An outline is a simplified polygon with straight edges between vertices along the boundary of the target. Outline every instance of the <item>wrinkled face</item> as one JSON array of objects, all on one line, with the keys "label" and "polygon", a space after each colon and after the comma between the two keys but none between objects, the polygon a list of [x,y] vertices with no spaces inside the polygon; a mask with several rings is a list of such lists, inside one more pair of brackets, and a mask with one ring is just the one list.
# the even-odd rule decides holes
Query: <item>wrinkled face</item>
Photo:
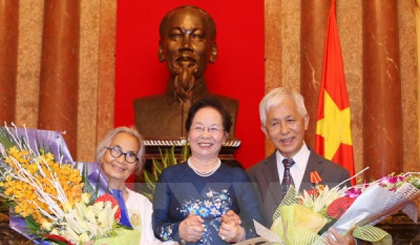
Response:
[{"label": "wrinkled face", "polygon": [[203,76],[208,62],[214,63],[217,55],[217,48],[210,34],[210,29],[205,18],[207,17],[198,10],[190,8],[183,8],[173,13],[168,22],[165,35],[160,42],[159,57],[160,61],[166,60],[168,68],[172,76],[180,75],[184,70],[186,74],[191,74],[197,79]]},{"label": "wrinkled face", "polygon": [[[131,164],[126,161],[124,153],[119,157],[115,157],[111,155],[111,151],[107,149],[102,159],[102,168],[105,174],[109,180],[116,181],[120,181],[124,182],[135,170],[138,162],[131,163]],[[133,152],[135,155],[138,151],[140,146],[137,138],[129,134],[122,132],[115,135],[109,147],[118,147],[123,153]]]},{"label": "wrinkled face", "polygon": [[305,131],[308,127],[309,120],[309,116],[307,115],[303,117],[298,113],[297,107],[292,99],[288,98],[280,104],[270,108],[267,114],[267,118],[266,125],[262,125],[262,129],[269,138],[279,152],[285,157],[292,157],[299,151],[303,144]]},{"label": "wrinkled face", "polygon": [[218,154],[221,148],[227,137],[227,133],[223,130],[223,123],[221,114],[213,108],[209,107],[205,107],[197,111],[192,121],[192,124],[188,134],[188,139],[190,143],[190,147],[192,155],[196,158],[200,160],[213,160],[218,157]]}]

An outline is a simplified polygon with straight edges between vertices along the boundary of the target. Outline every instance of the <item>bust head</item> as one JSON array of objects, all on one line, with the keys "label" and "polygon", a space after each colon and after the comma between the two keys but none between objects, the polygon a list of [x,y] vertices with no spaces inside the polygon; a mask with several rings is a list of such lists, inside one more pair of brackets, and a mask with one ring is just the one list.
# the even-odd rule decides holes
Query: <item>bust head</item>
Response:
[{"label": "bust head", "polygon": [[197,81],[203,80],[204,76],[204,72],[208,63],[214,63],[217,57],[217,46],[215,42],[216,32],[215,23],[208,13],[198,7],[192,6],[183,6],[175,9],[165,15],[160,25],[160,36],[158,56],[161,62],[166,61],[171,77],[175,91],[181,100],[190,100],[187,98],[192,98],[192,91]]},{"label": "bust head", "polygon": [[[160,24],[160,36],[158,56],[161,62],[166,61],[170,76],[165,93],[136,99],[133,103],[135,114],[136,126],[141,133],[148,138],[161,137],[184,137],[186,133],[183,126],[187,117],[187,113],[192,104],[196,101],[211,94],[207,89],[204,79],[204,74],[208,63],[214,63],[217,57],[218,50],[215,41],[216,33],[216,29],[214,21],[206,11],[194,6],[182,6],[174,9],[165,15]],[[218,95],[214,95],[223,103],[231,116],[233,123],[230,135],[234,135],[237,111],[239,102],[232,98]]]}]

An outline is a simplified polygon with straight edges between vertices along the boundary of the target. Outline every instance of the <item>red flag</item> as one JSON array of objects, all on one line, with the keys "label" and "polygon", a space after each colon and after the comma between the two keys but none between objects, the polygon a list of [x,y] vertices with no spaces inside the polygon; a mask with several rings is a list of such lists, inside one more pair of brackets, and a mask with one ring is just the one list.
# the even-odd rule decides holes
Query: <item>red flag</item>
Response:
[{"label": "red flag", "polygon": [[[352,177],[355,173],[354,167],[353,148],[351,133],[351,127],[350,106],[346,87],[341,49],[336,19],[336,1],[332,0],[328,20],[326,37],[324,55],[323,70],[319,95],[316,134],[316,138],[315,151],[326,158],[343,166],[349,171]],[[354,185],[355,180],[351,181]]]}]

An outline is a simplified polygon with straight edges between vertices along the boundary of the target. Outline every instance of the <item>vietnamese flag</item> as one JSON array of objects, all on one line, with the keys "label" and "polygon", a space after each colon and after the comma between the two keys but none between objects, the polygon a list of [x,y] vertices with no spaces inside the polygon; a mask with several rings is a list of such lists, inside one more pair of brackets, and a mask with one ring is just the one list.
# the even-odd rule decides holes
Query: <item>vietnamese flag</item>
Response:
[{"label": "vietnamese flag", "polygon": [[[316,138],[315,151],[326,158],[343,166],[350,172],[350,177],[355,174],[354,166],[353,147],[351,133],[351,127],[350,106],[346,87],[345,80],[342,56],[339,38],[336,20],[336,1],[332,0],[328,20],[325,45],[322,77],[319,95],[317,120],[316,131]],[[355,180],[351,181],[354,185]]]}]

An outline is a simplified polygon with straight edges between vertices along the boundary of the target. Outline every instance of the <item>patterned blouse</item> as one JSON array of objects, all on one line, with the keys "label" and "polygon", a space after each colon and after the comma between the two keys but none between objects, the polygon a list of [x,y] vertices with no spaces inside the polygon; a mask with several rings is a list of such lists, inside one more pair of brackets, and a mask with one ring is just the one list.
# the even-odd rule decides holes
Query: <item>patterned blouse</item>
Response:
[{"label": "patterned blouse", "polygon": [[218,236],[219,229],[221,222],[221,215],[226,214],[228,210],[232,210],[241,217],[242,225],[245,229],[247,239],[256,236],[253,224],[253,218],[261,223],[262,219],[258,207],[258,198],[245,172],[239,168],[229,167],[223,163],[215,173],[208,177],[202,177],[198,175],[189,167],[187,163],[183,163],[168,168],[163,171],[161,175],[155,191],[153,203],[154,212],[153,219],[153,226],[155,235],[163,241],[170,240],[180,241],[178,230],[180,222],[187,218],[190,213],[201,216],[205,221],[205,231],[200,241],[187,244],[229,244]]}]

